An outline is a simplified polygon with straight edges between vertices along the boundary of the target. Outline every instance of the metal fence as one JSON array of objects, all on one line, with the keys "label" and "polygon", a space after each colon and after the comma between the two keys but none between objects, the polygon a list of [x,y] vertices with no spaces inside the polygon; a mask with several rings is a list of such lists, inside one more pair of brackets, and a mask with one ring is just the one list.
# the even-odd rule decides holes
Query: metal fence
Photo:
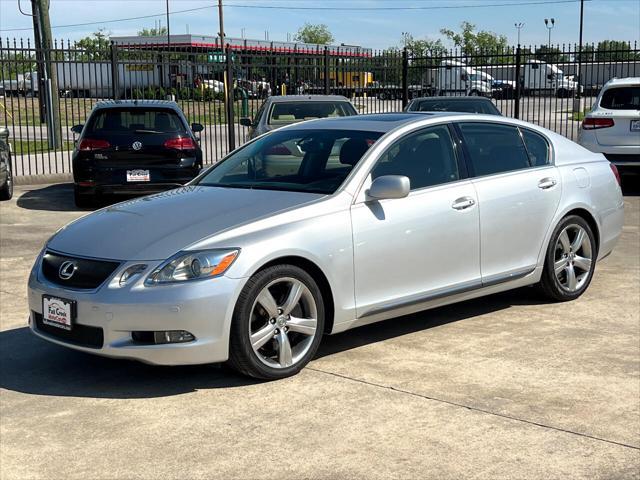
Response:
[{"label": "metal fence", "polygon": [[[290,46],[220,45],[150,43],[138,44],[105,43],[92,48],[81,48],[70,42],[56,42],[53,49],[42,52],[23,40],[0,40],[0,85],[5,94],[0,100],[0,122],[10,129],[15,175],[30,175],[70,172],[72,151],[76,137],[69,127],[83,123],[96,102],[105,99],[176,99],[189,121],[204,124],[201,143],[206,163],[213,163],[247,140],[247,129],[239,124],[242,117],[253,117],[265,98],[271,95],[313,94],[339,94],[350,98],[360,113],[400,112],[411,99],[422,96],[479,95],[490,97],[503,114],[543,126],[575,140],[583,116],[604,83],[614,77],[640,76],[640,51],[637,44],[616,43],[614,48],[605,49],[586,44],[580,51],[574,46],[506,48],[502,50],[466,52],[457,50],[430,52],[419,55],[401,49],[381,51],[348,47]],[[57,78],[57,92],[50,92],[52,83],[44,79],[44,58],[50,58]],[[55,101],[47,112],[47,96]]]}]

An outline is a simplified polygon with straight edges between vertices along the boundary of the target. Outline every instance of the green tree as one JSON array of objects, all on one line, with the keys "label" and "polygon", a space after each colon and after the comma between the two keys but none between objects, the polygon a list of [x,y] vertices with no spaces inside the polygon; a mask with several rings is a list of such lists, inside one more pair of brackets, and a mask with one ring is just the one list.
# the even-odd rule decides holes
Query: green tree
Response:
[{"label": "green tree", "polygon": [[567,61],[567,56],[563,54],[559,48],[555,47],[550,47],[543,45],[536,48],[535,53],[535,58],[543,61],[547,63],[557,63]]},{"label": "green tree", "polygon": [[595,61],[608,61],[631,60],[640,58],[640,55],[631,51],[631,47],[630,43],[624,41],[610,40],[605,40],[598,43],[595,54]]},{"label": "green tree", "polygon": [[297,32],[294,37],[294,41],[299,42],[315,44],[328,44],[334,42],[334,37],[329,30],[327,24],[315,24],[305,23]]},{"label": "green tree", "polygon": [[110,33],[103,29],[100,29],[92,34],[75,42],[74,47],[76,50],[80,50],[80,52],[72,52],[76,54],[72,60],[107,60],[110,56],[110,42],[109,38]]},{"label": "green tree", "polygon": [[423,39],[415,39],[412,34],[405,32],[402,35],[402,47],[407,49],[409,56],[414,58],[421,57],[437,57],[442,56],[446,53],[446,49],[440,39],[432,40],[427,38]]},{"label": "green tree", "polygon": [[595,49],[594,45],[583,45],[581,50],[579,53],[577,47],[576,48],[575,61],[590,62],[594,61]]},{"label": "green tree", "polygon": [[493,32],[482,30],[476,32],[476,25],[466,21],[460,23],[460,31],[458,32],[444,28],[440,30],[440,33],[453,42],[456,47],[460,48],[462,55],[474,56],[472,64],[508,63],[512,60],[510,55],[505,55],[508,50],[507,38],[503,35],[499,35]]},{"label": "green tree", "polygon": [[165,27],[161,27],[159,28],[149,28],[151,29],[144,28],[141,30],[137,32],[138,36],[146,36],[144,37],[154,36],[167,35],[167,28]]}]

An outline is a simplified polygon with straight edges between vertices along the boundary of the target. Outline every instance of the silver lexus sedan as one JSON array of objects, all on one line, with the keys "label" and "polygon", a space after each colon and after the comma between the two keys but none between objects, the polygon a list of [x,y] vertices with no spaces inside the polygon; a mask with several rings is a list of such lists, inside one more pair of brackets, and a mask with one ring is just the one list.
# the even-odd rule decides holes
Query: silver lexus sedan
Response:
[{"label": "silver lexus sedan", "polygon": [[589,287],[597,261],[609,255],[620,237],[623,221],[623,201],[615,167],[603,157],[545,129],[512,119],[488,115],[404,113],[322,119],[289,126],[262,136],[236,150],[185,187],[104,208],[67,225],[50,238],[37,259],[28,281],[31,330],[38,336],[55,343],[91,353],[164,365],[228,362],[239,371],[256,378],[273,379],[295,374],[312,359],[324,334],[333,334],[366,324],[527,285],[538,284],[552,301],[575,300]]}]

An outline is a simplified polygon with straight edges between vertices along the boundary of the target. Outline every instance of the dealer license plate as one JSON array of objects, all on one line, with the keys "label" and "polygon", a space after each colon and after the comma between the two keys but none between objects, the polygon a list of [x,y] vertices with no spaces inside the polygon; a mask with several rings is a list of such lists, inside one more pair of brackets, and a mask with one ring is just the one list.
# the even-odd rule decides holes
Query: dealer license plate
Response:
[{"label": "dealer license plate", "polygon": [[640,120],[632,120],[630,126],[630,130],[633,131],[639,131],[640,133]]},{"label": "dealer license plate", "polygon": [[150,182],[150,175],[149,170],[135,169],[137,170],[127,170],[127,182]]},{"label": "dealer license plate", "polygon": [[60,298],[46,295],[43,295],[42,299],[43,315],[43,323],[48,325],[66,330],[71,330],[75,307],[75,301]]}]

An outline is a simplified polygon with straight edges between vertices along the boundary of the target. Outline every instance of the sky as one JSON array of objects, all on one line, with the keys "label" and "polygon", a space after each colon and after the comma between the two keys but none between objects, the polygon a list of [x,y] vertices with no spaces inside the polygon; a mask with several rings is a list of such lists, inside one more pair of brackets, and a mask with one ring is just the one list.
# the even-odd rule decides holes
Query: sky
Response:
[{"label": "sky", "polygon": [[[335,42],[380,49],[400,44],[402,32],[408,32],[417,38],[441,39],[440,28],[457,29],[462,21],[470,21],[480,29],[506,35],[510,44],[517,44],[516,22],[522,22],[521,41],[523,45],[547,44],[548,34],[543,18],[555,18],[555,26],[552,32],[552,43],[578,43],[580,0],[224,0],[225,35],[253,39],[265,39],[266,34],[272,41],[286,41],[305,22],[326,24],[335,37]],[[51,23],[54,27],[89,22],[99,22],[94,25],[53,28],[53,38],[76,40],[103,28],[113,36],[134,35],[143,28],[153,28],[158,21],[165,25],[166,0],[50,0]],[[584,0],[584,41],[588,43],[608,39],[640,42],[640,0]],[[200,8],[196,11],[171,14],[171,33],[184,33],[216,35],[218,31],[217,0],[169,0],[170,11]],[[32,20],[18,11],[19,0],[0,0],[0,38],[32,38]],[[155,14],[157,17],[108,23],[104,21]],[[30,0],[20,0],[23,11],[30,12]]]}]

